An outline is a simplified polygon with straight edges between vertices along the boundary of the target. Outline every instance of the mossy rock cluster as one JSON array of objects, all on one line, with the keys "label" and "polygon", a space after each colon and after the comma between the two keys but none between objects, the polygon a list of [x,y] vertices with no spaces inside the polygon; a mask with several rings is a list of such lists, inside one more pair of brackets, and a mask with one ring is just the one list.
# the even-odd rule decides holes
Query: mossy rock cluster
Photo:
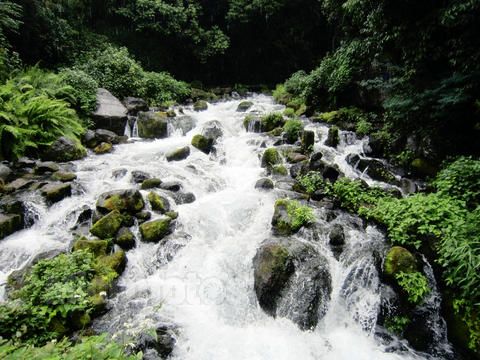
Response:
[{"label": "mossy rock cluster", "polygon": [[117,190],[105,193],[100,196],[97,202],[96,207],[100,212],[105,213],[115,210],[117,210],[122,213],[134,214],[140,211],[144,208],[144,202],[143,198],[141,194],[138,190],[130,190]]}]

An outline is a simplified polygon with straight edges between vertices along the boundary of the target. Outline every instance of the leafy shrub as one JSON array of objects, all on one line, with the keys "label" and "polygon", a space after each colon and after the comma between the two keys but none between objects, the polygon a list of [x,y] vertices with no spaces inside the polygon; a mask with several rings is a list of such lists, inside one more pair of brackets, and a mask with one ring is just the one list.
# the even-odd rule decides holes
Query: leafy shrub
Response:
[{"label": "leafy shrub", "polygon": [[285,88],[285,92],[286,91],[296,97],[301,97],[305,88],[307,79],[307,74],[302,70],[299,71],[291,75],[289,79],[286,80],[284,84]]},{"label": "leafy shrub", "polygon": [[0,135],[1,153],[5,158],[12,159],[20,157],[28,152],[32,152],[43,146],[48,145],[62,135],[76,139],[85,131],[75,111],[70,106],[67,100],[71,102],[74,97],[72,87],[64,85],[60,77],[53,74],[46,73],[33,67],[24,73],[19,74],[0,87]]},{"label": "leafy shrub", "polygon": [[369,134],[372,130],[372,124],[365,119],[361,119],[357,122],[356,127],[356,133],[360,136],[365,136]]},{"label": "leafy shrub", "polygon": [[316,191],[324,188],[326,185],[324,180],[320,173],[313,171],[311,171],[306,174],[302,176],[300,176],[297,180],[298,182],[303,188],[307,194],[312,195]]},{"label": "leafy shrub", "polygon": [[418,248],[421,246],[423,241],[428,240],[441,238],[447,228],[456,226],[466,214],[464,203],[460,201],[433,194],[425,195],[421,194],[418,194],[401,199],[384,198],[378,201],[376,207],[365,212],[369,217],[373,218],[387,226],[390,239],[393,243],[411,246]]},{"label": "leafy shrub", "polygon": [[290,118],[294,118],[295,116],[295,109],[287,107],[287,109],[286,107],[283,113],[283,115]]},{"label": "leafy shrub", "polygon": [[406,326],[410,323],[410,319],[406,316],[395,316],[390,318],[389,318],[385,321],[385,325],[386,329],[392,333],[399,335],[401,335],[403,332]]},{"label": "leafy shrub", "polygon": [[286,91],[285,86],[282,84],[278,84],[272,94],[275,101],[281,104],[286,104],[292,99],[292,95]]},{"label": "leafy shrub", "polygon": [[97,336],[83,337],[79,343],[72,344],[66,338],[59,342],[51,342],[41,347],[36,347],[23,344],[17,344],[10,342],[0,341],[0,357],[14,360],[27,359],[73,360],[84,359],[91,359],[106,360],[110,359],[123,360],[133,360],[142,358],[142,354],[132,355],[126,355],[121,345],[109,339],[107,334]]},{"label": "leafy shrub", "polygon": [[266,115],[264,115],[261,119],[261,123],[262,131],[268,132],[278,127],[282,127],[284,125],[285,121],[281,113],[275,113],[270,113]]},{"label": "leafy shrub", "polygon": [[98,84],[96,80],[82,70],[72,69],[64,69],[59,74],[65,84],[71,86],[73,90],[72,94],[75,100],[73,105],[76,110],[84,116],[88,116],[91,112],[95,110],[96,104],[96,93],[98,86]]},{"label": "leafy shrub", "polygon": [[335,199],[339,201],[341,206],[346,209],[351,211],[358,212],[362,214],[373,207],[374,210],[376,209],[374,206],[382,199],[388,199],[392,196],[382,189],[373,187],[372,188],[360,181],[353,181],[347,178],[342,178],[326,189],[328,193],[334,196]]},{"label": "leafy shrub", "polygon": [[480,205],[480,161],[465,157],[461,157],[446,167],[438,173],[433,183],[440,195],[449,196],[464,201],[468,207],[472,209]]},{"label": "leafy shrub", "polygon": [[146,72],[143,81],[143,86],[140,94],[139,95],[147,101],[156,106],[161,105],[167,102],[185,100],[190,95],[191,91],[190,87],[185,82],[177,81],[169,74],[165,72],[160,73],[152,72]]},{"label": "leafy shrub", "polygon": [[0,336],[8,338],[14,338],[31,341],[32,343],[39,344],[63,334],[74,316],[79,316],[88,312],[91,306],[88,299],[89,282],[93,279],[95,273],[93,269],[94,259],[90,252],[78,251],[71,254],[62,254],[50,260],[43,260],[34,265],[25,280],[23,287],[11,295],[14,300],[0,306]]},{"label": "leafy shrub", "polygon": [[287,203],[287,212],[291,219],[292,220],[291,225],[293,231],[297,231],[303,226],[307,226],[315,221],[315,217],[313,211],[310,207],[302,205],[297,201],[289,200]]},{"label": "leafy shrub", "polygon": [[303,123],[299,120],[291,119],[286,121],[283,127],[283,129],[285,133],[287,142],[292,143],[294,143],[299,137],[303,129]]},{"label": "leafy shrub", "polygon": [[414,304],[418,304],[422,302],[425,297],[430,291],[428,284],[428,279],[420,272],[417,271],[413,272],[400,272],[395,274],[395,278],[400,286],[406,293],[408,297],[408,301]]}]

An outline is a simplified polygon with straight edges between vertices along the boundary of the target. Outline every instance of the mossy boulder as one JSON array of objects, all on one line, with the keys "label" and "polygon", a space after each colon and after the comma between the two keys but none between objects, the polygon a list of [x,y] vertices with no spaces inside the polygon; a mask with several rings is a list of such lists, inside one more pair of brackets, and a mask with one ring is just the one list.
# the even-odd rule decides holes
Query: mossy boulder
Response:
[{"label": "mossy boulder", "polygon": [[325,142],[325,145],[332,147],[337,147],[340,141],[339,133],[339,129],[337,126],[333,126],[329,128],[327,138]]},{"label": "mossy boulder", "polygon": [[281,113],[271,113],[266,115],[261,118],[261,127],[263,132],[268,132],[273,130],[276,128],[283,128],[285,121]]},{"label": "mossy boulder", "polygon": [[106,268],[103,273],[108,272],[108,268],[109,269],[113,270],[117,275],[121,275],[125,269],[127,261],[126,253],[122,250],[120,250],[110,255],[104,256],[99,258],[97,264],[102,267]]},{"label": "mossy boulder", "polygon": [[21,215],[17,214],[1,214],[0,212],[0,239],[4,239],[3,238],[8,236],[19,230],[23,227],[22,219]]},{"label": "mossy boulder", "polygon": [[69,182],[74,180],[77,179],[77,175],[75,173],[60,171],[56,171],[52,176],[53,179],[58,181],[65,182]]},{"label": "mossy boulder", "polygon": [[168,211],[164,214],[168,217],[173,220],[177,219],[179,215],[178,212],[174,211]]},{"label": "mossy boulder", "polygon": [[304,130],[302,136],[302,150],[305,152],[309,152],[313,151],[314,144],[315,142],[315,132],[310,130]]},{"label": "mossy boulder", "polygon": [[274,209],[274,213],[271,221],[273,233],[276,235],[283,235],[287,236],[297,232],[304,226],[310,225],[315,219],[313,212],[308,206],[302,205],[297,201],[284,198],[286,199],[279,199],[275,202]]},{"label": "mossy boulder", "polygon": [[64,162],[76,160],[86,157],[87,153],[86,149],[82,145],[78,139],[71,139],[67,137],[63,136],[59,138],[48,147],[42,155],[42,160],[47,160],[59,162]]},{"label": "mossy boulder", "polygon": [[138,133],[140,137],[145,138],[151,139],[158,138],[164,138],[168,137],[168,125],[167,118],[166,114],[157,113],[149,112],[140,112],[138,116],[137,124],[138,128]]},{"label": "mossy boulder", "polygon": [[274,148],[269,148],[264,151],[261,161],[261,166],[265,168],[269,168],[273,167],[273,166],[281,163],[281,158],[279,152]]},{"label": "mossy boulder", "polygon": [[74,242],[72,249],[73,251],[86,250],[92,253],[95,257],[104,256],[110,251],[110,243],[106,240],[93,239],[89,239],[85,237],[81,237]]},{"label": "mossy boulder", "polygon": [[277,301],[281,293],[289,279],[295,270],[291,256],[287,248],[281,244],[272,243],[262,245],[258,250],[253,260],[254,272],[254,287],[257,298],[262,309],[270,315],[275,316]]},{"label": "mossy boulder", "polygon": [[255,187],[256,189],[265,190],[270,190],[274,188],[274,184],[272,180],[268,178],[263,178],[261,179],[260,179],[256,182]]},{"label": "mossy boulder", "polygon": [[197,134],[192,139],[192,143],[191,141],[192,146],[205,153],[205,154],[209,154],[212,148],[213,142],[212,140],[207,138],[203,135]]},{"label": "mossy boulder", "polygon": [[102,142],[93,149],[94,152],[98,155],[108,153],[112,151],[113,149],[113,148],[112,144],[106,142]]},{"label": "mossy boulder", "polygon": [[163,214],[164,213],[168,212],[170,209],[170,205],[167,199],[157,193],[152,191],[148,194],[147,198],[150,203],[152,210],[157,211]]},{"label": "mossy boulder", "polygon": [[171,218],[165,217],[160,219],[147,222],[140,225],[139,229],[142,236],[142,240],[146,242],[152,242],[156,243],[162,240],[166,236],[172,232],[171,227]]},{"label": "mossy boulder", "polygon": [[135,237],[131,230],[130,229],[126,227],[122,227],[118,232],[114,240],[114,243],[121,247],[124,250],[129,250],[135,247]]},{"label": "mossy boulder", "polygon": [[142,210],[145,204],[141,193],[137,190],[127,189],[129,190],[118,190],[107,192],[102,194],[97,201],[96,206],[100,212],[105,213],[109,212],[113,210],[117,210],[125,213],[134,214]]},{"label": "mossy boulder", "polygon": [[249,101],[242,101],[238,106],[236,111],[239,112],[245,112],[251,108],[254,105],[253,102]]},{"label": "mossy boulder", "polygon": [[152,179],[148,179],[144,180],[141,186],[141,189],[144,190],[155,188],[159,188],[162,183],[162,182],[160,179],[156,178],[150,178]]},{"label": "mossy boulder", "polygon": [[281,165],[274,165],[271,170],[271,173],[275,175],[283,176],[287,176],[288,175],[288,171],[285,166],[280,164]]},{"label": "mossy boulder", "polygon": [[122,226],[123,218],[122,214],[117,210],[113,210],[108,214],[101,218],[94,224],[90,230],[91,233],[101,239],[109,239],[113,238],[121,227]]},{"label": "mossy boulder", "polygon": [[417,271],[417,263],[415,258],[411,252],[404,248],[399,246],[393,246],[388,252],[385,258],[384,265],[384,275],[393,279],[397,273],[404,272],[413,272]]},{"label": "mossy boulder", "polygon": [[188,146],[184,146],[186,147],[179,148],[170,152],[169,152],[164,156],[166,156],[166,160],[170,162],[173,161],[180,161],[186,159],[190,154],[190,147]]},{"label": "mossy boulder", "polygon": [[50,204],[58,202],[71,195],[72,191],[71,183],[50,183],[45,185],[41,189],[41,193],[47,201]]},{"label": "mossy boulder", "polygon": [[194,111],[204,111],[208,109],[208,105],[206,101],[202,100],[199,100],[195,102],[193,106]]}]

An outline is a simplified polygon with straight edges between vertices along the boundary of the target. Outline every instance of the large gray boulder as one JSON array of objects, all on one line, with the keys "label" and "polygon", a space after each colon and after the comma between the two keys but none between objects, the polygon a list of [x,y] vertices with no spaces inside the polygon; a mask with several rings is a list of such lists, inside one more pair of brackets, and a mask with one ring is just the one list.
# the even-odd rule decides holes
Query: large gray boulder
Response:
[{"label": "large gray boulder", "polygon": [[261,308],[269,315],[288,318],[295,323],[303,330],[308,330],[314,328],[320,319],[325,315],[332,291],[331,278],[328,262],[314,247],[302,242],[283,238],[263,242],[253,259],[254,275],[254,289]]},{"label": "large gray boulder", "polygon": [[147,112],[140,112],[138,115],[137,125],[138,127],[138,135],[143,138],[147,138],[151,139],[158,138],[164,138],[168,137],[168,122],[167,118],[163,113]]},{"label": "large gray boulder", "polygon": [[127,121],[127,108],[114,96],[106,89],[101,88],[97,90],[97,110],[92,114],[95,128],[100,128],[110,130],[119,135],[123,135]]},{"label": "large gray boulder", "polygon": [[47,160],[60,162],[64,162],[76,160],[86,157],[87,153],[86,149],[84,148],[78,140],[76,141],[66,137],[62,136],[55,141],[45,150],[41,156],[42,160]]},{"label": "large gray boulder", "polygon": [[185,115],[181,116],[178,116],[173,118],[171,117],[167,119],[168,124],[172,126],[175,130],[180,130],[182,131],[183,135],[185,135],[195,127],[196,123],[195,119],[189,116]]},{"label": "large gray boulder", "polygon": [[146,101],[140,98],[130,97],[125,97],[123,103],[127,110],[129,115],[135,115],[140,111],[148,111],[149,109],[148,105]]}]

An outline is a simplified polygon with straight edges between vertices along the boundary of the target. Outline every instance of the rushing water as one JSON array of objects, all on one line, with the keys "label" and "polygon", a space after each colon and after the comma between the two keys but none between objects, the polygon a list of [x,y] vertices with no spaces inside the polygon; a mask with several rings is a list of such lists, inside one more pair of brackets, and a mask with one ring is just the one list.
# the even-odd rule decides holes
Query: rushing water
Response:
[{"label": "rushing water", "polygon": [[[114,333],[125,338],[138,331],[163,323],[176,328],[177,342],[172,357],[176,359],[339,359],[419,359],[428,357],[402,346],[393,348],[375,337],[375,326],[380,305],[379,276],[375,266],[374,251],[383,252],[386,246],[383,235],[373,227],[362,228],[358,219],[341,212],[332,223],[326,221],[326,211],[317,208],[318,227],[327,230],[316,235],[307,229],[296,235],[297,240],[308,242],[327,257],[332,277],[333,290],[327,313],[313,331],[302,331],[291,321],[281,317],[273,318],[265,314],[258,305],[253,288],[253,273],[252,260],[260,243],[270,236],[274,201],[282,191],[265,192],[254,190],[254,184],[263,174],[258,156],[264,151],[259,145],[264,141],[269,145],[271,140],[259,134],[246,132],[242,124],[245,114],[235,112],[239,100],[210,104],[207,111],[196,113],[186,108],[185,113],[196,120],[196,127],[184,136],[178,131],[173,131],[170,138],[153,141],[142,141],[138,139],[128,144],[116,146],[113,153],[100,156],[92,155],[86,159],[75,162],[78,186],[77,193],[47,209],[40,198],[29,198],[33,213],[38,219],[33,227],[16,233],[0,242],[0,275],[5,279],[9,272],[24,265],[37,253],[52,249],[67,249],[72,241],[71,228],[84,205],[94,209],[96,200],[102,192],[133,187],[130,172],[138,169],[166,181],[180,181],[184,191],[193,192],[197,200],[193,203],[174,206],[179,215],[175,232],[160,244],[148,244],[137,241],[137,247],[127,253],[128,265],[118,284],[118,292],[110,301],[111,311],[95,322],[95,329]],[[362,154],[366,139],[358,140],[351,134],[345,132],[337,150],[322,145],[328,129],[322,125],[308,125],[317,132],[315,149],[324,152],[324,157],[349,177],[361,177],[370,183],[376,183],[351,167],[344,159],[348,153]],[[224,135],[218,140],[216,155],[207,155],[193,148],[190,156],[184,161],[167,163],[165,159],[165,152],[190,144],[192,137],[201,131],[204,124],[211,120],[220,120]],[[346,229],[346,248],[337,260],[328,246],[328,228],[338,222]],[[251,110],[263,113],[283,109],[268,97],[260,95],[251,98],[255,105]],[[298,300],[293,293],[280,304],[286,314],[292,303]],[[111,172],[122,169],[128,170],[124,177],[113,177]],[[162,193],[175,204],[168,192]],[[402,352],[395,353],[394,348],[403,348]]]}]

